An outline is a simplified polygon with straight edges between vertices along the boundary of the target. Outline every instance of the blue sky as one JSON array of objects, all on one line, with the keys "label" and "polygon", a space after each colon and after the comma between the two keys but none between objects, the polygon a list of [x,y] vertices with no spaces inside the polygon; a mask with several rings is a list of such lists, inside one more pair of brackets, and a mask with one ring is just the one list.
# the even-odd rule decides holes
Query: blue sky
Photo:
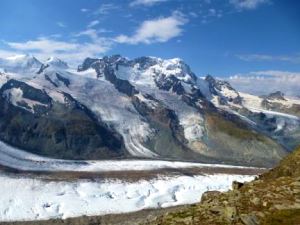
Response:
[{"label": "blue sky", "polygon": [[57,56],[71,63],[78,63],[86,57],[100,57],[104,55],[119,54],[131,58],[147,55],[168,58],[179,57],[186,61],[195,73],[202,76],[208,73],[219,76],[227,76],[237,74],[244,74],[256,71],[271,71],[300,72],[300,1],[296,0],[122,0],[109,1],[97,0],[0,0],[0,57],[23,53],[33,54],[43,61],[50,56]]}]

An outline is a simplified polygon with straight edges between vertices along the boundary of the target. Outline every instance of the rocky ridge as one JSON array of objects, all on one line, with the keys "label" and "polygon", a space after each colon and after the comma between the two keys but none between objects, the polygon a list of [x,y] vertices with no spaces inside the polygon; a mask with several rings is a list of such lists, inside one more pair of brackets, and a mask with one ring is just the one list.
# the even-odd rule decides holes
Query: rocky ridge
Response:
[{"label": "rocky ridge", "polygon": [[186,207],[175,212],[168,213],[153,220],[140,224],[155,225],[166,225],[175,224],[194,225],[198,224],[209,225],[224,225],[228,224],[233,225],[288,225],[299,225],[300,219],[300,147],[283,160],[278,166],[266,173],[261,175],[254,181],[247,183],[242,183],[234,182],[232,186],[232,190],[224,193],[215,191],[211,191],[204,193],[200,203]]}]

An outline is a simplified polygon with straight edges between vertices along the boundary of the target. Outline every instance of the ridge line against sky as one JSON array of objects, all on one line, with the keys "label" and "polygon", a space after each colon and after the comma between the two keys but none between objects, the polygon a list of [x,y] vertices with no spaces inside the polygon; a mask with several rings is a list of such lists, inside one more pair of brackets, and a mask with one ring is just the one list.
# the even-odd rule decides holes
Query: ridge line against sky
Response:
[{"label": "ridge line against sky", "polygon": [[42,1],[34,0],[1,0],[0,5],[2,12],[0,16],[1,33],[0,38],[0,57],[5,57],[17,54],[33,54],[42,61],[51,56],[56,56],[72,64],[77,64],[87,57],[100,57],[104,55],[119,54],[133,58],[138,56],[149,55],[165,58],[179,57],[186,61],[199,76],[207,73],[214,74],[218,76],[249,73],[249,71],[287,71],[296,73],[300,71],[300,3],[295,0],[223,0],[139,0],[109,1],[93,0],[87,1],[81,0],[73,1],[69,0],[57,1],[46,0]]}]

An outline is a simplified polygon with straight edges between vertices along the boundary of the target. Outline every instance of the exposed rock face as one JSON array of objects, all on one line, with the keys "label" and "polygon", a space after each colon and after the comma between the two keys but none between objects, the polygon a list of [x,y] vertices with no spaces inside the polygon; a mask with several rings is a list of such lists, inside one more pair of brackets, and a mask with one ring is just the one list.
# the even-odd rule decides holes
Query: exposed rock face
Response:
[{"label": "exposed rock face", "polygon": [[300,117],[300,102],[298,101],[293,102],[289,103],[289,102],[286,98],[282,92],[278,91],[265,96],[263,96],[263,99],[261,104],[264,109],[276,111],[293,115]]},{"label": "exposed rock face", "polygon": [[[0,88],[0,139],[14,146],[39,154],[57,158],[80,159],[98,159],[124,156],[124,151],[121,137],[94,116],[92,112],[83,105],[76,101],[73,97],[66,93],[64,93],[65,104],[55,102],[47,93],[16,80],[11,80]],[[20,92],[17,99],[12,98],[11,92],[16,90]]]},{"label": "exposed rock face", "polygon": [[271,93],[265,98],[273,100],[272,99],[282,100],[286,101],[286,99],[284,97],[284,93],[280,92],[282,91],[276,91],[278,92]]},{"label": "exposed rock face", "polygon": [[45,69],[49,67],[48,63],[47,65],[43,64],[42,64],[40,68],[37,72],[37,74],[39,74],[43,73]]},{"label": "exposed rock face", "polygon": [[188,150],[187,141],[184,136],[184,132],[183,129],[179,123],[178,117],[174,111],[167,108],[162,104],[151,96],[149,95],[142,96],[149,100],[154,101],[155,107],[150,107],[138,98],[139,97],[134,96],[132,101],[136,109],[148,122],[155,129],[155,133],[152,139],[147,142],[147,146],[160,155],[165,157],[172,158],[180,157],[184,159],[192,160],[195,156],[192,151]]},{"label": "exposed rock face", "polygon": [[129,96],[133,96],[133,95],[138,93],[138,92],[134,87],[134,86],[130,84],[130,82],[126,80],[118,79],[114,73],[115,72],[108,67],[104,67],[103,73],[104,73],[105,78],[113,84],[114,84],[115,88],[122,93],[123,93]]},{"label": "exposed rock face", "polygon": [[70,83],[70,81],[69,80],[58,73],[56,73],[56,75],[57,79],[61,82],[67,87],[69,87]]},{"label": "exposed rock face", "polygon": [[209,225],[215,224],[246,225],[280,225],[284,224],[295,225],[299,224],[300,218],[300,168],[299,164],[300,154],[300,148],[285,158],[277,167],[262,175],[257,179],[251,182],[243,184],[233,183],[234,190],[223,193],[210,191],[203,194],[201,203],[159,217],[152,222],[147,222],[143,224],[157,225],[172,224],[186,224],[194,225],[198,224]]},{"label": "exposed rock face", "polygon": [[134,86],[130,84],[131,83],[127,80],[118,79],[114,71],[111,67],[117,61],[121,59],[121,56],[116,55],[116,56],[109,57],[105,57],[102,59],[93,59],[87,58],[82,65],[78,67],[78,71],[83,71],[88,69],[91,68],[95,69],[98,78],[99,77],[104,76],[106,80],[107,80],[113,84],[117,90],[129,96],[132,96],[138,92],[139,91],[135,90]]},{"label": "exposed rock face", "polygon": [[229,103],[227,102],[231,102],[235,104],[240,104],[242,103],[242,99],[239,94],[228,82],[215,79],[215,78],[210,75],[207,75],[205,79],[208,82],[210,91],[211,91],[212,95],[218,96],[219,98],[219,103],[223,105]]},{"label": "exposed rock face", "polygon": [[33,88],[26,84],[26,83],[15,80],[11,79],[13,80],[10,80],[1,87],[0,92],[0,96],[2,97],[2,101],[8,102],[15,106],[18,106],[24,109],[30,110],[36,114],[38,115],[45,114],[52,104],[51,98],[44,92],[42,90]]},{"label": "exposed rock face", "polygon": [[83,71],[89,69],[93,63],[97,62],[97,59],[87,58],[86,58],[83,63],[83,65],[82,63],[79,67],[78,65],[78,71]]}]

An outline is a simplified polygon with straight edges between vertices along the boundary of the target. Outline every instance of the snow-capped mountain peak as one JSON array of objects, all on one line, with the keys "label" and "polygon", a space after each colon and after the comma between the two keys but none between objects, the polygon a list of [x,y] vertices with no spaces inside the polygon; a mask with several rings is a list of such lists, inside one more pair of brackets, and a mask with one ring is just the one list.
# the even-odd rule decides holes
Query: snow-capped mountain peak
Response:
[{"label": "snow-capped mountain peak", "polygon": [[106,77],[107,71],[105,68],[112,72],[117,79],[128,81],[139,89],[139,87],[157,87],[164,90],[174,90],[179,88],[182,89],[191,90],[193,85],[196,85],[197,77],[191,70],[188,65],[178,58],[170,59],[164,59],[153,57],[147,57],[145,56],[136,58],[131,60],[119,55],[114,55],[112,56],[107,56],[100,59],[96,59],[88,58],[78,67],[78,71],[83,71],[93,68],[97,73],[97,77]]},{"label": "snow-capped mountain peak", "polygon": [[277,92],[270,93],[266,98],[270,100],[281,100],[286,101],[286,100],[284,95],[285,94],[280,91],[275,91]]},{"label": "snow-capped mountain peak", "polygon": [[0,58],[0,69],[1,67],[4,71],[16,73],[16,72],[25,73],[30,72],[34,72],[38,70],[41,67],[42,63],[37,59],[34,56],[30,55],[26,54],[28,55],[18,55],[10,57],[4,58]]},{"label": "snow-capped mountain peak", "polygon": [[242,99],[239,94],[229,83],[225,81],[219,80],[210,75],[207,75],[205,79],[207,82],[211,93],[213,98],[214,98],[214,104],[217,105],[219,104],[224,105],[230,103],[237,104],[241,104],[242,100]]},{"label": "snow-capped mountain peak", "polygon": [[49,65],[56,67],[56,68],[65,69],[69,68],[68,64],[64,61],[56,57],[51,57],[47,59],[46,64]]}]

